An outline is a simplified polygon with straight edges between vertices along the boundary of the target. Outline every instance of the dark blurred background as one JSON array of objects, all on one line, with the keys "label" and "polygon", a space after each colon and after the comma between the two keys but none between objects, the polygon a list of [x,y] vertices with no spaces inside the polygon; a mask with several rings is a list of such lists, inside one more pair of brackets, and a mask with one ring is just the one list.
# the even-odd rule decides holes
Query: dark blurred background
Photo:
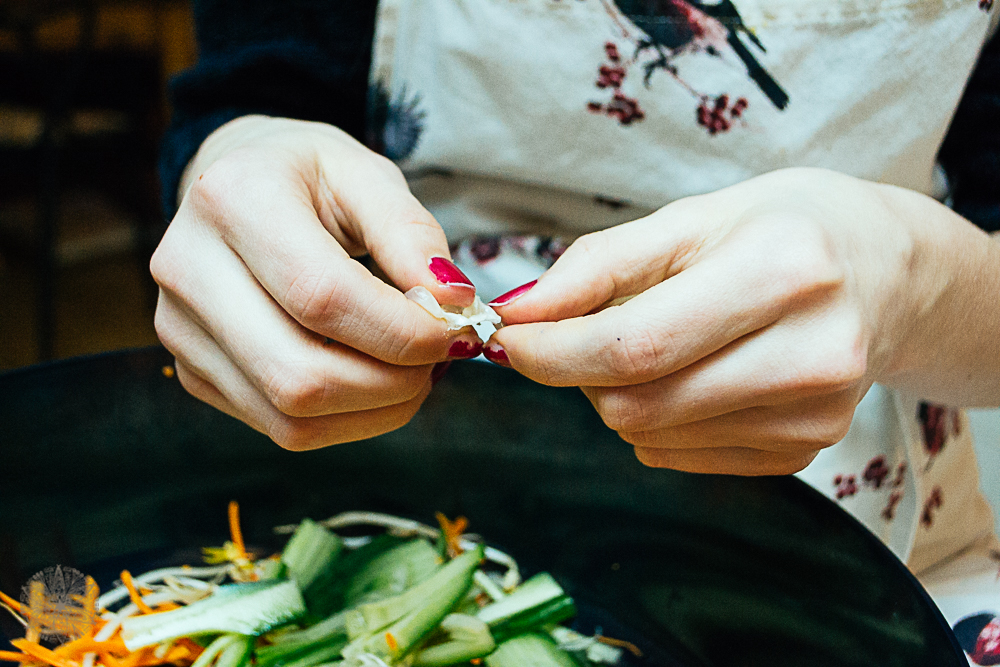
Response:
[{"label": "dark blurred background", "polygon": [[160,211],[155,159],[159,138],[169,118],[165,84],[172,75],[194,63],[197,53],[189,2],[178,0],[0,0],[0,371],[49,359],[156,343],[152,322],[156,290],[148,271],[148,259],[166,224]]}]

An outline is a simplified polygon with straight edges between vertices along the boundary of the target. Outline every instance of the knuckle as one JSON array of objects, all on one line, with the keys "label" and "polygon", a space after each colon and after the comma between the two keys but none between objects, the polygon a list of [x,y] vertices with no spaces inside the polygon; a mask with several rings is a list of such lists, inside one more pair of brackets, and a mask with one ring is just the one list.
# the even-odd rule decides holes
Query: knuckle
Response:
[{"label": "knuckle", "polygon": [[812,294],[829,292],[841,286],[846,278],[844,270],[836,261],[822,232],[799,220],[794,220],[794,226],[787,221],[770,220],[779,235],[779,242],[768,244],[769,263],[768,268],[769,279],[782,288],[783,294],[789,299],[798,299]]},{"label": "knuckle", "polygon": [[160,299],[154,313],[154,329],[157,336],[166,349],[176,356],[179,349],[178,341],[176,339],[174,324],[163,303],[163,299]]},{"label": "knuckle", "polygon": [[619,388],[615,390],[601,392],[595,398],[597,411],[606,425],[613,430],[627,433],[641,430],[647,426],[648,418],[647,411],[642,401],[633,395],[633,391],[629,388]]},{"label": "knuckle", "polygon": [[283,449],[294,452],[305,451],[336,444],[326,437],[324,433],[311,424],[308,420],[303,420],[285,417],[279,417],[268,426],[267,433],[276,444]]},{"label": "knuckle", "polygon": [[391,365],[398,366],[407,366],[420,358],[419,344],[420,338],[417,323],[411,318],[407,317],[395,323],[391,329],[385,328],[377,330],[377,337],[373,343],[373,356]]},{"label": "knuckle", "polygon": [[189,203],[193,211],[210,219],[215,219],[219,213],[226,209],[234,192],[238,192],[245,177],[247,167],[243,161],[234,159],[230,156],[224,156],[210,165],[192,184],[184,197],[185,203]]},{"label": "knuckle", "polygon": [[270,402],[283,414],[294,417],[307,417],[320,413],[328,404],[331,398],[337,394],[337,387],[335,382],[321,371],[308,364],[287,364],[276,369],[271,375],[266,384],[265,394]]},{"label": "knuckle", "polygon": [[634,452],[636,457],[643,466],[654,468],[671,468],[671,451],[667,449],[662,450],[653,448],[630,442],[634,447]]},{"label": "knuckle", "polygon": [[762,475],[785,476],[795,474],[805,469],[812,461],[816,455],[815,451],[806,454],[790,457],[784,457],[774,460],[768,467],[768,469],[759,471],[755,474]]},{"label": "knuckle", "polygon": [[318,330],[325,325],[336,326],[336,320],[345,317],[342,290],[336,276],[326,267],[303,266],[292,278],[286,291],[282,302],[288,313],[308,329]]},{"label": "knuckle", "polygon": [[828,392],[842,390],[852,386],[864,379],[868,371],[867,344],[859,322],[847,322],[830,331],[826,341],[816,341],[816,350],[807,368],[802,371],[796,382],[797,388],[818,390]]},{"label": "knuckle", "polygon": [[567,261],[580,262],[586,262],[588,258],[595,257],[601,257],[607,252],[608,246],[607,234],[601,231],[586,234],[576,239],[566,250],[562,255],[570,257]]}]

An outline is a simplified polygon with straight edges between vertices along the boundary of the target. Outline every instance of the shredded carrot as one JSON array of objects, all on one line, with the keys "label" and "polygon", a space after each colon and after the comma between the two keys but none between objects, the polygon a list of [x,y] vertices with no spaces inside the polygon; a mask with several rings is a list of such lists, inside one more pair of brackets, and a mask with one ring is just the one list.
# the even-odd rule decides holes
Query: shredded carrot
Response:
[{"label": "shredded carrot", "polygon": [[398,643],[396,639],[390,632],[385,632],[385,640],[388,646],[391,651],[396,651],[399,647]]},{"label": "shredded carrot", "polygon": [[192,640],[186,637],[182,637],[175,640],[175,645],[187,647],[193,656],[196,656],[202,652],[204,648]]},{"label": "shredded carrot", "polygon": [[153,611],[157,613],[161,612],[170,611],[181,607],[181,605],[175,603],[169,602],[164,602],[157,605],[153,610]]},{"label": "shredded carrot", "polygon": [[13,639],[10,643],[21,650],[25,653],[54,667],[80,667],[78,663],[58,655],[46,648],[41,646],[35,642],[24,639]]},{"label": "shredded carrot", "polygon": [[121,667],[135,667],[139,665],[159,664],[162,661],[154,656],[156,646],[152,646],[143,648],[131,653],[120,661]]},{"label": "shredded carrot", "polygon": [[2,592],[0,592],[0,602],[2,602],[13,609],[15,611],[19,613],[23,613],[22,605],[16,600],[8,596]]},{"label": "shredded carrot", "polygon": [[247,559],[247,555],[240,525],[239,506],[237,501],[230,501],[228,508],[229,522],[232,541],[239,553],[241,558]]},{"label": "shredded carrot", "polygon": [[22,653],[4,651],[0,651],[0,661],[19,662],[30,662],[34,660],[32,656]]},{"label": "shredded carrot", "polygon": [[141,597],[128,570],[123,570],[120,577],[128,592],[131,600],[138,608],[142,613],[147,614],[154,613],[154,611]]},{"label": "shredded carrot", "polygon": [[72,658],[81,658],[85,653],[92,652],[107,652],[114,651],[120,654],[124,655],[129,652],[119,634],[103,642],[97,642],[93,640],[93,636],[89,636],[69,642],[58,647],[53,651],[57,654]]},{"label": "shredded carrot", "polygon": [[600,643],[615,647],[626,649],[635,656],[640,658],[643,656],[643,652],[634,644],[630,642],[602,636],[596,636],[595,639]]},{"label": "shredded carrot", "polygon": [[470,660],[471,664],[475,665],[479,665],[483,663],[481,658],[474,658]]},{"label": "shredded carrot", "polygon": [[121,667],[121,663],[110,651],[104,650],[99,650],[98,653],[100,657],[101,662],[108,667]]},{"label": "shredded carrot", "polygon": [[453,521],[449,520],[443,513],[437,512],[435,515],[439,523],[446,544],[448,555],[454,557],[462,553],[460,542],[461,537],[468,526],[468,520],[463,516],[458,517]]}]

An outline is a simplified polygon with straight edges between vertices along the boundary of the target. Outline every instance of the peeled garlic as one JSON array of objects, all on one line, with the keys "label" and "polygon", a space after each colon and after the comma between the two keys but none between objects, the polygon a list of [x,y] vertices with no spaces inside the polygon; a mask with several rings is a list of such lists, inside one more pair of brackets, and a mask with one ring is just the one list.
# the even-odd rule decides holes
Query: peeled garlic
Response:
[{"label": "peeled garlic", "polygon": [[489,323],[497,326],[501,321],[500,316],[496,314],[494,310],[482,302],[478,295],[474,298],[473,303],[457,312],[451,312],[442,307],[427,288],[420,286],[416,286],[405,293],[406,297],[421,306],[436,318],[443,320],[448,323],[448,330],[456,330],[468,326],[475,326]]}]

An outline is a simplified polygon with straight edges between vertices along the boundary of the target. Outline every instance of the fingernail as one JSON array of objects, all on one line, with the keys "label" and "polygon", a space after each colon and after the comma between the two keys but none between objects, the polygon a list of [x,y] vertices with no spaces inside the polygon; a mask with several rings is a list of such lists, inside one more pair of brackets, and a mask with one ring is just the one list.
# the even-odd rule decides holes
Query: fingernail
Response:
[{"label": "fingernail", "polygon": [[446,373],[452,362],[450,361],[445,361],[443,362],[436,363],[432,369],[431,378],[432,386],[437,384]]},{"label": "fingernail", "polygon": [[451,261],[442,257],[433,257],[429,263],[429,269],[440,283],[451,286],[475,287],[470,279]]},{"label": "fingernail", "polygon": [[483,350],[483,343],[478,341],[474,343],[468,341],[460,340],[454,342],[449,349],[448,356],[454,359],[469,359],[478,356]]},{"label": "fingernail", "polygon": [[537,280],[533,280],[527,283],[507,292],[493,300],[488,305],[492,307],[495,306],[499,307],[507,305],[523,295],[531,289],[537,282]]},{"label": "fingernail", "polygon": [[496,343],[491,343],[483,349],[483,354],[489,361],[505,367],[512,367],[507,354],[503,347]]}]

